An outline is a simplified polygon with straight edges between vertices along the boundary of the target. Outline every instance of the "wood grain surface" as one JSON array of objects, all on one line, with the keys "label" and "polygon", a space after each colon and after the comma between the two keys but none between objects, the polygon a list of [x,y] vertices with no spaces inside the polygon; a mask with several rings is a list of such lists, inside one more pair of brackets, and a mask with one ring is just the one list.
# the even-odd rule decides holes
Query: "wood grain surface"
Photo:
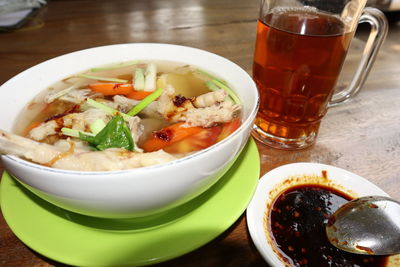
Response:
[{"label": "wood grain surface", "polygon": [[[218,54],[231,60],[250,73],[251,69],[259,1],[207,0],[135,1],[131,0],[97,1],[72,0],[66,1],[48,1],[48,2],[29,23],[17,31],[0,34],[0,84],[26,69],[50,58],[78,50],[97,46],[121,43],[140,42],[151,42],[180,44],[199,48]],[[368,179],[376,184],[392,196],[400,201],[400,63],[400,21],[390,13],[392,19],[389,34],[364,87],[354,100],[341,106],[330,109],[322,123],[317,143],[313,147],[300,151],[283,151],[270,148],[258,143],[261,162],[261,175],[275,167],[292,162],[319,162],[344,168]],[[234,225],[213,241],[186,255],[155,266],[266,266],[253,244],[248,232],[244,214]],[[16,238],[0,215],[0,266],[64,266],[32,251]],[[353,43],[339,84],[346,85],[362,52],[363,41],[368,34],[368,27],[361,26],[357,34],[357,40]]]}]

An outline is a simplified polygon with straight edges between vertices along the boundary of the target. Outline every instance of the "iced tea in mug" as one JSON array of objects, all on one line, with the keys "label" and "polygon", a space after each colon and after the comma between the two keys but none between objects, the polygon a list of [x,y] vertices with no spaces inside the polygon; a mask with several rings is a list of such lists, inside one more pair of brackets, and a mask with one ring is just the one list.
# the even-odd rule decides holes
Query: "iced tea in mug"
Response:
[{"label": "iced tea in mug", "polygon": [[[336,5],[327,5],[334,10],[329,11],[322,7],[330,0],[321,0],[322,4],[317,7],[307,6],[299,6],[298,1],[293,1],[293,6],[287,4],[280,6],[278,1],[273,1],[277,6],[270,4],[265,8],[267,1],[263,1],[257,27],[257,39],[255,49],[253,69],[253,77],[260,92],[260,108],[255,122],[253,135],[262,142],[275,147],[285,149],[298,149],[312,145],[315,141],[321,120],[326,112],[334,91],[336,83],[357,24],[351,21],[358,22],[364,4],[358,7],[359,1],[347,8],[343,7],[341,11]],[[365,79],[366,75],[357,74],[354,79],[353,84],[359,85],[349,89],[339,98],[335,99],[336,103],[344,102],[361,86]],[[381,29],[380,40],[371,34],[375,44],[373,48],[377,51],[386,34],[385,29]],[[362,73],[367,73],[371,65],[373,58],[369,57],[368,67],[366,62],[362,62]],[[370,13],[362,15],[365,17],[379,15],[383,16],[381,12],[371,9]],[[342,1],[348,4],[353,1]]]}]

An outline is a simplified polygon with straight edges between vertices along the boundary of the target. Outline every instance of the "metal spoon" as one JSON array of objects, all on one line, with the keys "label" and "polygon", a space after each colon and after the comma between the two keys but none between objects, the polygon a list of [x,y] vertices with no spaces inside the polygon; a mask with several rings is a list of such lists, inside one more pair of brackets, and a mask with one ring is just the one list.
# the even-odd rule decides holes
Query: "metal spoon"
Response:
[{"label": "metal spoon", "polygon": [[329,241],[338,248],[352,253],[374,255],[391,255],[400,253],[400,202],[387,197],[377,196],[360,197],[341,206],[330,218],[326,227],[326,231]]}]

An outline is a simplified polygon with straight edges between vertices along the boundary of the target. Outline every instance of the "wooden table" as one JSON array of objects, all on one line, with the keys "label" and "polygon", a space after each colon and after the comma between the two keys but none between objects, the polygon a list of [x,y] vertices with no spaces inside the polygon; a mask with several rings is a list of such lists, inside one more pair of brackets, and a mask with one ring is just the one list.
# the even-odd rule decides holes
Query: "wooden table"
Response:
[{"label": "wooden table", "polygon": [[[27,68],[50,58],[81,49],[110,44],[136,42],[159,42],[186,45],[203,49],[219,54],[233,61],[251,74],[252,58],[258,9],[258,1],[213,0],[135,1],[129,0],[99,1],[50,1],[28,25],[18,31],[0,34],[0,84]],[[352,102],[331,109],[322,123],[317,145],[305,150],[296,152],[280,151],[258,144],[261,162],[261,175],[275,167],[292,162],[320,162],[344,168],[369,179],[395,198],[400,199],[400,22],[392,22],[387,40],[378,56],[377,61],[362,91]],[[265,264],[255,248],[249,236],[244,214],[234,225],[216,239],[193,252],[171,261],[160,264],[159,266],[264,266]],[[2,216],[0,216],[0,266],[57,266],[61,265],[35,253],[18,240],[8,227]],[[358,41],[353,45],[345,67],[342,83],[346,82],[358,57],[360,49]],[[368,29],[362,27],[358,36],[362,40],[366,35]]]}]

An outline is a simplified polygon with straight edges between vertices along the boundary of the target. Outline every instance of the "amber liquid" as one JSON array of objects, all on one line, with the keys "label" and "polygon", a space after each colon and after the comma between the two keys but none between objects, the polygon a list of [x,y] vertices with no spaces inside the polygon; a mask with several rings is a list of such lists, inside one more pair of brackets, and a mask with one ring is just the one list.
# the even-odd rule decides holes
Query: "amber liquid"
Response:
[{"label": "amber liquid", "polygon": [[260,108],[255,124],[266,133],[279,139],[284,140],[297,142],[317,135],[318,130],[321,119],[326,113],[328,103],[332,95],[353,33],[345,33],[345,26],[339,18],[304,8],[300,9],[283,9],[267,15],[258,21],[257,36],[254,59],[253,76],[260,93]]}]

